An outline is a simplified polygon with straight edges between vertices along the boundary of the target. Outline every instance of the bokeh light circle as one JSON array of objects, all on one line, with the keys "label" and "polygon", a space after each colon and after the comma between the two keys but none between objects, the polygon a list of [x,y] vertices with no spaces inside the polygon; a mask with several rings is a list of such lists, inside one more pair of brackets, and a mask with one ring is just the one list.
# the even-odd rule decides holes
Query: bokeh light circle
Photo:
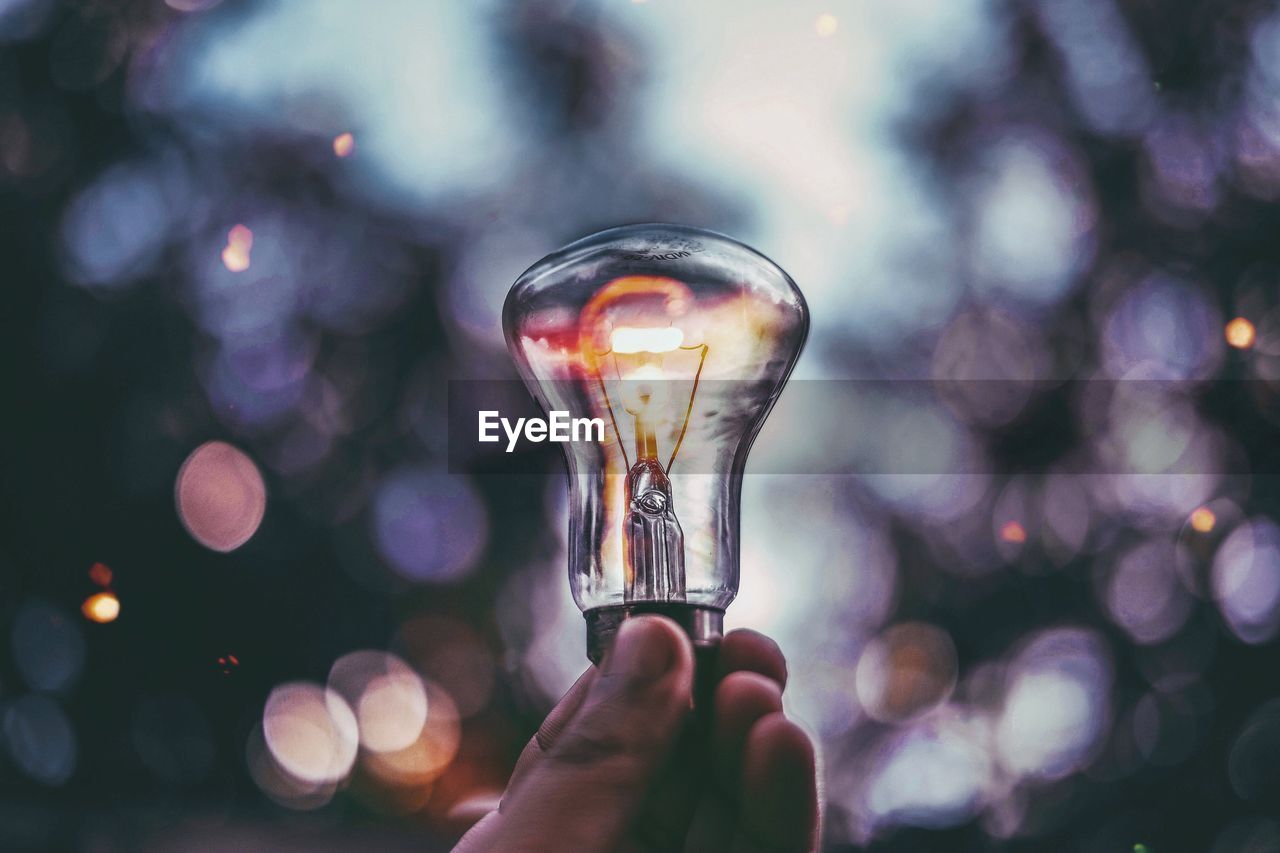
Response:
[{"label": "bokeh light circle", "polygon": [[1182,627],[1191,611],[1192,599],[1179,577],[1177,567],[1187,559],[1177,544],[1160,539],[1142,544],[1125,552],[1116,563],[1104,582],[1103,602],[1117,624],[1139,643],[1152,644],[1168,639]]},{"label": "bokeh light circle", "polygon": [[1058,780],[1083,766],[1098,746],[1110,720],[1111,667],[1106,645],[1096,633],[1079,628],[1057,628],[1044,631],[1027,642],[1010,663],[1006,679],[1007,688],[995,729],[996,752],[1002,765],[1013,775]]},{"label": "bokeh light circle", "polygon": [[273,758],[289,774],[301,781],[314,784],[335,783],[348,775],[355,760],[358,742],[358,729],[355,715],[345,700],[335,692],[311,683],[293,682],[276,687],[268,697],[263,713],[262,723],[263,739]]},{"label": "bokeh light circle", "polygon": [[244,545],[256,532],[265,514],[266,487],[258,467],[245,453],[225,442],[211,441],[196,448],[185,460],[177,476],[175,498],[179,518],[192,537],[209,549],[220,552],[230,552]]},{"label": "bokeh light circle", "polygon": [[354,709],[360,746],[374,752],[392,752],[404,749],[414,743],[425,725],[428,713],[428,698],[422,680],[403,660],[389,653],[371,650],[351,652],[338,659],[329,672],[328,688],[340,696]]},{"label": "bokeh light circle", "polygon": [[909,622],[894,625],[869,642],[858,661],[855,672],[855,688],[859,702],[870,717],[881,722],[901,722],[925,712],[946,701],[955,685],[957,670],[956,650],[949,635],[938,627],[926,623]]},{"label": "bokeh light circle", "polygon": [[467,574],[483,551],[488,537],[488,518],[483,502],[476,490],[467,479],[453,474],[432,472],[419,468],[405,467],[392,472],[379,485],[373,502],[372,531],[379,553],[400,576],[415,582],[454,582]]},{"label": "bokeh light circle", "polygon": [[60,705],[52,699],[44,696],[29,695],[16,700],[4,713],[3,728],[5,743],[15,763],[28,776],[46,785],[59,786],[68,780],[75,768],[77,747],[75,735],[70,722]]},{"label": "bokeh light circle", "polygon": [[461,731],[457,709],[450,696],[438,686],[428,682],[424,684],[427,692],[427,706],[429,710],[424,724],[414,741],[402,749],[384,752],[369,751],[362,754],[361,761],[362,767],[384,786],[402,789],[420,788],[430,784],[440,776],[452,762],[457,754],[460,742]]},{"label": "bokeh light circle", "polygon": [[11,632],[13,656],[20,675],[32,689],[44,692],[55,692],[65,690],[74,684],[82,672],[85,656],[85,644],[80,626],[71,616],[53,605],[37,599],[29,601],[20,609],[14,619]]},{"label": "bokeh light circle", "polygon": [[1240,524],[1223,542],[1214,558],[1211,580],[1213,595],[1227,624],[1235,635],[1245,643],[1258,644],[1273,638],[1280,629],[1280,526],[1266,518],[1255,518]]}]

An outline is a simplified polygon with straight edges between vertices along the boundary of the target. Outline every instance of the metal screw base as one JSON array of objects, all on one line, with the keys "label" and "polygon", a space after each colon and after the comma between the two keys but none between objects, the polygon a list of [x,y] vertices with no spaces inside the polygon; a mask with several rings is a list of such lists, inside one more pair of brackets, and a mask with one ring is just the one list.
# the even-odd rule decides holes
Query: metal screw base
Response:
[{"label": "metal screw base", "polygon": [[673,620],[686,632],[694,644],[695,651],[718,646],[723,634],[723,610],[680,602],[635,602],[625,605],[600,607],[583,612],[587,625],[587,654],[592,663],[598,665],[624,620],[634,615],[653,614],[664,616]]}]

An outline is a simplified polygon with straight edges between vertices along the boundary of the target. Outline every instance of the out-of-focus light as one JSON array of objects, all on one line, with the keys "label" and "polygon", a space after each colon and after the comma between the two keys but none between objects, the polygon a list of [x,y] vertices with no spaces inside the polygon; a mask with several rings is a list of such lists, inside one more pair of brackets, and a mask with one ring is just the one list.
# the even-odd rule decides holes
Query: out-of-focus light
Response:
[{"label": "out-of-focus light", "polygon": [[1208,211],[1218,204],[1222,194],[1219,184],[1219,172],[1222,166],[1217,139],[1198,123],[1178,113],[1163,116],[1144,134],[1143,145],[1146,152],[1146,167],[1142,176],[1142,191],[1153,216],[1172,222],[1195,221],[1188,218]]},{"label": "out-of-focus light", "polygon": [[902,623],[889,628],[867,645],[858,661],[855,673],[855,688],[859,702],[870,717],[882,722],[900,722],[917,716],[945,702],[954,688],[957,674],[956,650],[948,633],[934,626],[924,623]]},{"label": "out-of-focus light", "polygon": [[425,722],[427,699],[420,681],[415,677],[403,677],[392,675],[382,675],[371,681],[362,695],[356,710],[357,718],[360,728],[362,745],[371,750],[381,752],[404,748],[414,741],[420,727],[419,720]]},{"label": "out-of-focus light", "polygon": [[334,138],[332,145],[334,154],[340,158],[345,158],[349,156],[354,152],[355,142],[353,134],[349,132],[345,132]]},{"label": "out-of-focus light", "polygon": [[246,340],[224,345],[203,371],[202,380],[216,415],[234,428],[244,430],[278,425],[304,404],[316,351],[311,338],[306,335],[260,331],[258,339],[251,343]]},{"label": "out-of-focus light", "polygon": [[560,565],[553,568],[543,561],[537,568],[516,573],[507,580],[499,594],[495,609],[508,655],[517,656],[524,686],[548,711],[581,674],[585,663],[581,648],[585,635],[585,622],[563,579],[563,551],[559,555]]},{"label": "out-of-focus light", "polygon": [[834,14],[828,13],[822,13],[814,20],[814,31],[819,37],[826,38],[835,34],[838,28],[838,19]]},{"label": "out-of-focus light", "polygon": [[250,775],[263,793],[279,805],[296,810],[314,810],[322,807],[331,801],[338,785],[337,781],[311,782],[300,779],[289,772],[277,761],[265,741],[263,727],[260,723],[252,731],[246,745],[246,760]]},{"label": "out-of-focus light", "polygon": [[1127,135],[1140,131],[1158,110],[1151,83],[1152,76],[1141,50],[1118,7],[1109,0],[1088,0],[1078,3],[1057,3],[1052,0],[1043,0],[1033,5],[1040,18],[1043,31],[1054,45],[1066,66],[1067,80],[1074,105],[1091,127],[1106,134]]},{"label": "out-of-focus light", "polygon": [[381,555],[398,574],[414,582],[448,582],[458,580],[470,571],[483,550],[488,538],[488,519],[484,504],[469,480],[453,474],[431,472],[416,468],[403,468],[392,473],[382,482],[375,497],[371,521],[374,540]]},{"label": "out-of-focus light", "polygon": [[1092,509],[1089,491],[1080,483],[1082,478],[1064,473],[1057,473],[1050,476],[1043,489],[1043,539],[1046,551],[1057,564],[1062,565],[1071,560],[1084,546],[1090,530]]},{"label": "out-of-focus light", "polygon": [[[761,474],[745,478],[741,566],[741,594],[726,615],[726,629],[748,626],[774,636],[800,668],[789,696],[788,709],[821,737],[838,737],[859,717],[856,703],[849,702],[850,677],[867,638],[877,632],[893,609],[897,586],[896,554],[881,520],[846,501],[847,478]],[[808,519],[815,534],[802,542],[781,533]],[[833,572],[831,567],[842,564],[853,552],[859,555],[858,571]],[[567,668],[575,678],[580,669],[580,653]],[[787,577],[778,576],[776,567],[784,564],[790,567]],[[809,629],[820,622],[830,629],[816,633]]]},{"label": "out-of-focus light", "polygon": [[248,269],[250,265],[250,255],[253,243],[253,233],[248,227],[238,223],[229,230],[227,243],[222,251],[221,255],[224,266],[231,272],[242,272]]},{"label": "out-of-focus light", "polygon": [[184,258],[193,315],[200,327],[224,345],[251,346],[291,336],[305,339],[308,335],[293,323],[302,307],[313,308],[312,300],[321,299],[324,289],[337,287],[326,280],[336,279],[344,293],[360,287],[346,262],[352,250],[346,234],[335,233],[333,223],[314,210],[285,210],[259,203],[248,208],[255,224],[252,231],[231,229],[225,236],[226,255],[232,266],[214,260],[221,249],[216,234],[200,235],[188,241]]},{"label": "out-of-focus light", "polygon": [[30,601],[19,610],[12,624],[12,653],[20,675],[31,689],[46,692],[57,692],[70,687],[80,676],[84,664],[85,646],[80,627],[71,617],[58,608],[40,601]]},{"label": "out-of-focus light", "polygon": [[1000,539],[1005,542],[1016,544],[1021,544],[1026,542],[1027,538],[1027,533],[1023,525],[1019,521],[1012,520],[1005,523],[1000,529]]},{"label": "out-of-focus light", "polygon": [[428,714],[424,725],[414,741],[403,749],[389,752],[368,751],[362,754],[362,766],[383,785],[401,789],[421,788],[430,784],[441,775],[457,755],[460,738],[460,728],[457,710],[450,696],[437,685],[424,683],[427,693]]},{"label": "out-of-focus light", "polygon": [[253,240],[253,233],[247,226],[238,223],[231,228],[228,233],[228,245],[248,249],[252,248]]},{"label": "out-of-focus light", "polygon": [[[741,594],[726,615],[727,627],[752,626],[779,637],[786,649],[810,635],[803,627],[827,608],[838,608],[844,617],[830,621],[863,637],[880,627],[891,609],[895,593],[895,555],[879,526],[841,502],[842,478],[762,474],[745,478]],[[815,522],[815,535],[802,542],[788,540],[781,532],[807,518]],[[833,574],[829,569],[846,553],[862,554],[860,571]],[[780,580],[773,568],[785,562],[793,568],[789,580]]]},{"label": "out-of-focus light", "polygon": [[1207,533],[1213,530],[1217,520],[1216,516],[1210,508],[1203,506],[1194,510],[1190,517],[1190,524],[1193,530],[1199,533]]},{"label": "out-of-focus light", "polygon": [[1077,279],[1076,273],[1092,259],[1095,215],[1087,170],[1073,159],[1072,151],[1052,137],[1009,138],[990,148],[973,192],[975,229],[973,255],[977,287],[999,299],[1005,294],[1032,304],[1052,304],[1062,298]]},{"label": "out-of-focus light", "polygon": [[505,346],[502,330],[501,314],[508,288],[505,282],[516,279],[527,267],[529,258],[543,256],[555,248],[558,241],[544,229],[547,223],[518,220],[509,223],[500,220],[458,247],[452,275],[448,279],[444,293],[450,318],[471,337],[500,348]]},{"label": "out-of-focus light", "polygon": [[250,264],[249,250],[228,244],[221,252],[221,256],[223,263],[227,269],[233,272],[241,272],[248,269]]},{"label": "out-of-focus light", "polygon": [[348,653],[336,661],[329,674],[328,687],[339,695],[354,708],[361,746],[374,752],[393,752],[407,748],[418,739],[428,717],[428,697],[422,680],[404,661],[393,655],[373,649]]},{"label": "out-of-focus light", "polygon": [[962,470],[979,452],[971,433],[937,402],[885,395],[874,400],[876,428],[863,438],[867,462],[876,470],[896,473],[870,474],[862,481],[896,509],[938,521],[958,518],[970,509],[987,491],[986,475],[981,473],[953,476],[947,473]]},{"label": "out-of-focus light", "polygon": [[1134,370],[1144,371],[1144,378],[1166,380],[1198,379],[1212,374],[1223,356],[1222,342],[1218,331],[1221,327],[1221,315],[1204,290],[1186,281],[1157,273],[1147,277],[1138,284],[1125,290],[1102,323],[1103,362],[1112,378],[1132,379]]},{"label": "out-of-focus light", "polygon": [[254,462],[242,451],[224,442],[210,441],[200,446],[187,457],[178,474],[175,491],[176,506],[182,523],[192,537],[206,547],[219,552],[230,552],[246,543],[257,530],[265,514],[266,490],[262,476]]},{"label": "out-of-focus light", "polygon": [[424,676],[438,684],[452,696],[462,717],[474,715],[488,704],[495,682],[495,663],[493,655],[480,632],[462,620],[444,616],[421,615],[404,622],[397,634],[396,645]]},{"label": "out-of-focus light", "polygon": [[[510,132],[501,87],[494,78],[481,32],[488,15],[470,3],[433,7],[409,0],[386,0],[379,15],[368,15],[356,4],[270,4],[246,8],[227,29],[216,21],[187,20],[173,36],[183,48],[164,52],[140,72],[130,91],[157,112],[224,117],[213,132],[233,137],[239,133],[310,134],[327,131],[328,118],[310,110],[280,109],[303,91],[319,93],[330,102],[344,104],[351,126],[361,128],[361,155],[372,167],[352,183],[371,198],[410,204],[501,184],[521,146],[517,134]],[[398,69],[399,84],[392,90],[377,84],[391,67]],[[405,109],[406,103],[431,104],[444,122],[419,110]]]},{"label": "out-of-focus light", "polygon": [[344,699],[335,692],[311,683],[293,682],[276,687],[269,696],[263,711],[262,730],[265,743],[275,761],[292,776],[304,782],[316,784],[335,783],[346,777],[355,761],[358,744],[358,728],[355,715]]},{"label": "out-of-focus light", "polygon": [[1009,667],[1008,688],[995,729],[997,755],[1002,765],[1014,775],[1059,779],[1081,768],[1101,741],[1109,716],[1110,666],[1102,640],[1095,634],[1081,629],[1053,629],[1040,634],[1019,653]]},{"label": "out-of-focus light", "polygon": [[114,593],[107,591],[94,594],[84,601],[81,608],[84,616],[91,621],[99,623],[108,623],[113,621],[119,616],[120,608],[120,602]]},{"label": "out-of-focus light", "polygon": [[219,4],[223,0],[165,0],[165,4],[177,11],[188,13],[203,11],[210,9]]},{"label": "out-of-focus light", "polygon": [[1226,340],[1229,345],[1238,349],[1247,349],[1252,347],[1256,340],[1256,330],[1254,325],[1247,319],[1243,317],[1236,317],[1227,324],[1224,331]]},{"label": "out-of-focus light", "polygon": [[[1012,770],[1022,773],[1033,772],[1042,767],[1053,767],[1060,753],[1073,753],[1082,740],[1081,733],[1088,733],[1091,714],[1086,688],[1076,680],[1054,673],[1031,675],[1019,680],[1009,695],[1000,727],[1000,741],[1003,755]],[[1054,770],[1052,775],[1060,775],[1062,771]]]},{"label": "out-of-focus light", "polygon": [[0,43],[15,42],[30,38],[42,32],[58,4],[53,0],[4,0],[0,5]]},{"label": "out-of-focus light", "polygon": [[1179,578],[1177,567],[1186,563],[1187,555],[1175,552],[1180,546],[1162,539],[1156,539],[1126,551],[1106,577],[1102,595],[1104,604],[1114,620],[1138,643],[1152,644],[1169,639],[1184,625],[1193,605],[1192,599]]},{"label": "out-of-focus light", "polygon": [[108,566],[100,562],[95,562],[91,567],[89,571],[89,578],[96,584],[100,586],[106,587],[111,584],[113,577],[113,572]]},{"label": "out-of-focus light", "polygon": [[120,288],[150,272],[179,216],[171,206],[184,181],[174,179],[183,175],[168,162],[160,164],[131,162],[114,165],[82,191],[68,206],[61,225],[61,238],[65,250],[63,254],[73,279],[92,290],[99,291]]},{"label": "out-of-focus light", "polygon": [[939,828],[957,825],[973,817],[981,807],[991,786],[993,774],[987,721],[980,718],[969,718],[945,708],[940,719],[929,719],[914,726],[891,745],[878,767],[872,768],[863,806],[872,829],[894,824]]},{"label": "out-of-focus light", "polygon": [[1047,374],[1050,362],[1041,331],[1032,324],[999,309],[962,311],[948,322],[936,344],[930,366],[930,375],[936,382],[939,397],[957,415],[970,424],[989,427],[1010,423],[1021,413],[1034,392],[1037,381]]},{"label": "out-of-focus light", "polygon": [[1230,497],[1220,497],[1197,507],[1178,530],[1175,554],[1178,559],[1177,572],[1183,587],[1199,598],[1211,598],[1212,563],[1221,544],[1246,516],[1241,508]]},{"label": "out-of-focus light", "polygon": [[[1018,560],[1027,542],[1046,539],[1043,514],[1044,502],[1040,487],[1023,478],[1016,477],[1009,480],[995,499],[990,509],[995,551],[1004,561],[1012,563]],[[963,524],[946,538],[959,543],[960,554],[971,553],[979,564],[985,561],[982,555],[990,553],[987,542],[970,541],[978,530],[968,531],[969,524]],[[986,512],[985,507],[974,513],[972,524],[976,527]]]},{"label": "out-of-focus light", "polygon": [[1275,757],[1280,751],[1280,700],[1273,699],[1260,705],[1250,716],[1231,748],[1227,764],[1228,774],[1232,787],[1240,798],[1246,801],[1266,801],[1275,794],[1280,778],[1280,773],[1276,766]]},{"label": "out-of-focus light", "polygon": [[27,695],[12,703],[4,714],[3,729],[5,744],[15,763],[26,775],[46,785],[57,786],[67,781],[76,767],[76,736],[65,713],[57,702],[45,696]]},{"label": "out-of-focus light", "polygon": [[1213,595],[1226,622],[1234,634],[1244,642],[1254,644],[1269,641],[1280,629],[1280,526],[1268,518],[1257,518],[1242,523],[1224,541],[1214,559],[1211,576]]}]

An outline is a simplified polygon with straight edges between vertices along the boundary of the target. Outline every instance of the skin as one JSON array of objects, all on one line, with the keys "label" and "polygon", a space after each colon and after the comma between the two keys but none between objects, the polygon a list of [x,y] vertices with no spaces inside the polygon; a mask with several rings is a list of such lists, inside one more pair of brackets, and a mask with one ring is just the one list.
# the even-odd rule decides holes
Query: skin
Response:
[{"label": "skin", "polygon": [[589,669],[557,704],[521,755],[498,810],[486,816],[461,840],[454,853],[488,853],[492,851],[695,851],[711,853],[801,853],[815,848],[818,811],[814,749],[807,735],[781,712],[787,665],[775,642],[753,631],[735,631],[724,637],[719,656],[719,678],[710,717],[692,717],[694,653],[687,636],[672,622],[656,615],[627,619],[600,667]]}]

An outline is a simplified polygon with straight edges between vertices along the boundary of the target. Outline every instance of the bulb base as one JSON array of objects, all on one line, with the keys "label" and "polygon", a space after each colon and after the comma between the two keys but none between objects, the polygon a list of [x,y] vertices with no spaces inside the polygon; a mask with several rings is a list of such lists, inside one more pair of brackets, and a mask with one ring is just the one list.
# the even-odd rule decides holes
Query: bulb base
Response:
[{"label": "bulb base", "polygon": [[681,602],[635,602],[625,605],[599,607],[583,612],[587,625],[587,654],[592,663],[598,665],[624,620],[632,616],[650,614],[665,616],[676,622],[691,639],[697,651],[717,647],[723,635],[723,610],[715,608]]}]

